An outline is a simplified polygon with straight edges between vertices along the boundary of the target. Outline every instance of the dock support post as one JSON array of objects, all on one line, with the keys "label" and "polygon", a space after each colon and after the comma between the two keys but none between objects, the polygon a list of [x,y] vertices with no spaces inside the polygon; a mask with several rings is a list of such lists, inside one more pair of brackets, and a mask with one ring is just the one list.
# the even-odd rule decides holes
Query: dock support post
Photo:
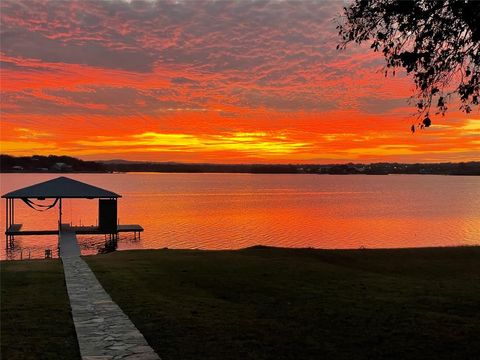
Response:
[{"label": "dock support post", "polygon": [[[14,210],[15,212],[14,200],[16,199],[12,198],[11,201],[11,222],[10,226],[11,226],[15,223],[14,216]],[[14,235],[11,235],[11,239],[12,247],[13,248],[14,239]]]},{"label": "dock support post", "polygon": [[[9,227],[9,200],[8,198],[4,199],[6,200],[5,204],[6,204],[5,212],[6,216],[6,231],[8,231]],[[6,250],[8,250],[9,246],[9,236],[7,232],[6,235]]]},{"label": "dock support post", "polygon": [[60,241],[62,226],[62,198],[59,198],[59,212],[58,229],[58,243],[57,241],[58,254],[60,254]]},{"label": "dock support post", "polygon": [[62,198],[60,198],[59,201],[59,232],[61,231],[62,221]]},{"label": "dock support post", "polygon": [[14,239],[14,235],[7,233],[11,228],[11,227],[14,223],[14,199],[8,198],[6,198],[6,241],[5,246],[7,251],[13,248]]}]

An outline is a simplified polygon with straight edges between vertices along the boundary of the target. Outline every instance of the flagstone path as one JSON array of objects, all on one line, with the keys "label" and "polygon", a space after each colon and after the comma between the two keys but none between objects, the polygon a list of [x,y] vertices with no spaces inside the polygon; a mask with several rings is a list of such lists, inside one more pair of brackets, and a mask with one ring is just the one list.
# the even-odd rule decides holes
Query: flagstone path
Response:
[{"label": "flagstone path", "polygon": [[84,260],[80,258],[79,247],[71,246],[72,234],[76,244],[75,234],[68,231],[62,231],[60,238],[60,254],[63,264],[67,289],[70,300],[71,308],[82,360],[114,360],[118,359],[133,360],[159,360],[160,358],[148,344],[141,333],[111,298],[98,281],[93,273]]}]

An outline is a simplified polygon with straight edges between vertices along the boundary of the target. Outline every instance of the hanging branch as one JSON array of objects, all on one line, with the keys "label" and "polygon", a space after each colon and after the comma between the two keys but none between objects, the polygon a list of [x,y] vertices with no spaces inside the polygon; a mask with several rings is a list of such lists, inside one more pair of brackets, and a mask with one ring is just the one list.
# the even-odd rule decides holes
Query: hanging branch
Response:
[{"label": "hanging branch", "polygon": [[461,103],[460,110],[469,114],[473,107],[479,105],[480,97],[480,1],[472,0],[420,0],[414,1],[392,0],[353,0],[344,10],[337,27],[341,40],[337,48],[342,49],[352,42],[359,44],[370,41],[373,51],[383,53],[386,63],[387,73],[395,74],[395,69],[404,68],[413,78],[416,90],[412,98],[418,112],[419,124],[411,127],[413,133],[417,127],[422,129],[431,126],[430,112],[432,107],[437,107],[437,114],[444,115],[447,110],[447,102],[458,99]]}]

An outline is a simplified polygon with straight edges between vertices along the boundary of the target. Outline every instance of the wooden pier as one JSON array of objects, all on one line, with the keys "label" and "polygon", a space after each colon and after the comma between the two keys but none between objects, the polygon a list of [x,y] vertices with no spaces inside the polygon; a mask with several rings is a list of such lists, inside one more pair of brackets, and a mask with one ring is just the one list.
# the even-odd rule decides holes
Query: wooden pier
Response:
[{"label": "wooden pier", "polygon": [[[6,235],[15,236],[21,236],[44,235],[58,235],[60,230],[22,230],[23,224],[12,224],[5,232]],[[77,234],[86,235],[90,234],[92,235],[101,234],[105,234],[99,228],[98,226],[72,226],[68,224],[62,224],[62,229],[69,229]],[[140,237],[140,233],[144,231],[143,227],[137,224],[128,224],[126,225],[117,225],[117,229],[116,233],[124,233],[128,232],[133,233],[135,237]]]},{"label": "wooden pier", "polygon": [[[123,233],[127,232],[134,233],[134,237],[140,237],[140,233],[144,231],[143,227],[137,224],[130,224],[122,225],[118,224],[116,232],[119,233]],[[103,234],[105,233],[101,231],[98,226],[72,226],[71,228],[78,234]]]},{"label": "wooden pier", "polygon": [[99,229],[98,226],[72,226],[68,224],[62,224],[60,231],[56,230],[22,230],[22,224],[12,224],[5,234],[13,240],[15,236],[55,235],[58,235],[59,256],[64,257],[68,255],[79,256],[80,252],[76,235],[100,235],[102,234],[109,235],[109,241],[117,241],[118,239],[119,233],[134,233],[134,238],[140,239],[140,233],[144,231],[143,227],[137,224],[121,225],[117,225],[117,232],[112,234],[106,234]]}]

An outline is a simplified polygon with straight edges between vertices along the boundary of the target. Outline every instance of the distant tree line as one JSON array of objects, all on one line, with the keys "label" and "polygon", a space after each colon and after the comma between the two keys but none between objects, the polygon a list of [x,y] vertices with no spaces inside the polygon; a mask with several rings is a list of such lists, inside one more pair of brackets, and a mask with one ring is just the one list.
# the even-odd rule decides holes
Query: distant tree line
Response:
[{"label": "distant tree line", "polygon": [[105,172],[109,170],[101,163],[93,161],[84,161],[73,157],[65,156],[56,156],[52,155],[46,156],[42,156],[38,155],[17,157],[6,155],[0,155],[0,168],[1,172],[23,171],[24,172]]},{"label": "distant tree line", "polygon": [[1,172],[161,172],[184,173],[241,173],[264,174],[339,174],[344,175],[355,174],[376,175],[399,174],[424,174],[447,175],[480,175],[480,162],[440,163],[419,163],[413,164],[389,163],[357,164],[353,163],[345,164],[329,164],[325,165],[315,164],[196,164],[164,162],[160,163],[152,162],[108,161],[104,162],[98,161],[86,161],[66,156],[45,156],[15,157],[7,155],[0,155],[0,166]]},{"label": "distant tree line", "polygon": [[207,172],[224,173],[265,173],[280,174],[299,173],[299,165],[267,164],[199,164],[177,163],[109,163],[108,167],[111,171],[120,172],[174,172],[197,173]]}]

